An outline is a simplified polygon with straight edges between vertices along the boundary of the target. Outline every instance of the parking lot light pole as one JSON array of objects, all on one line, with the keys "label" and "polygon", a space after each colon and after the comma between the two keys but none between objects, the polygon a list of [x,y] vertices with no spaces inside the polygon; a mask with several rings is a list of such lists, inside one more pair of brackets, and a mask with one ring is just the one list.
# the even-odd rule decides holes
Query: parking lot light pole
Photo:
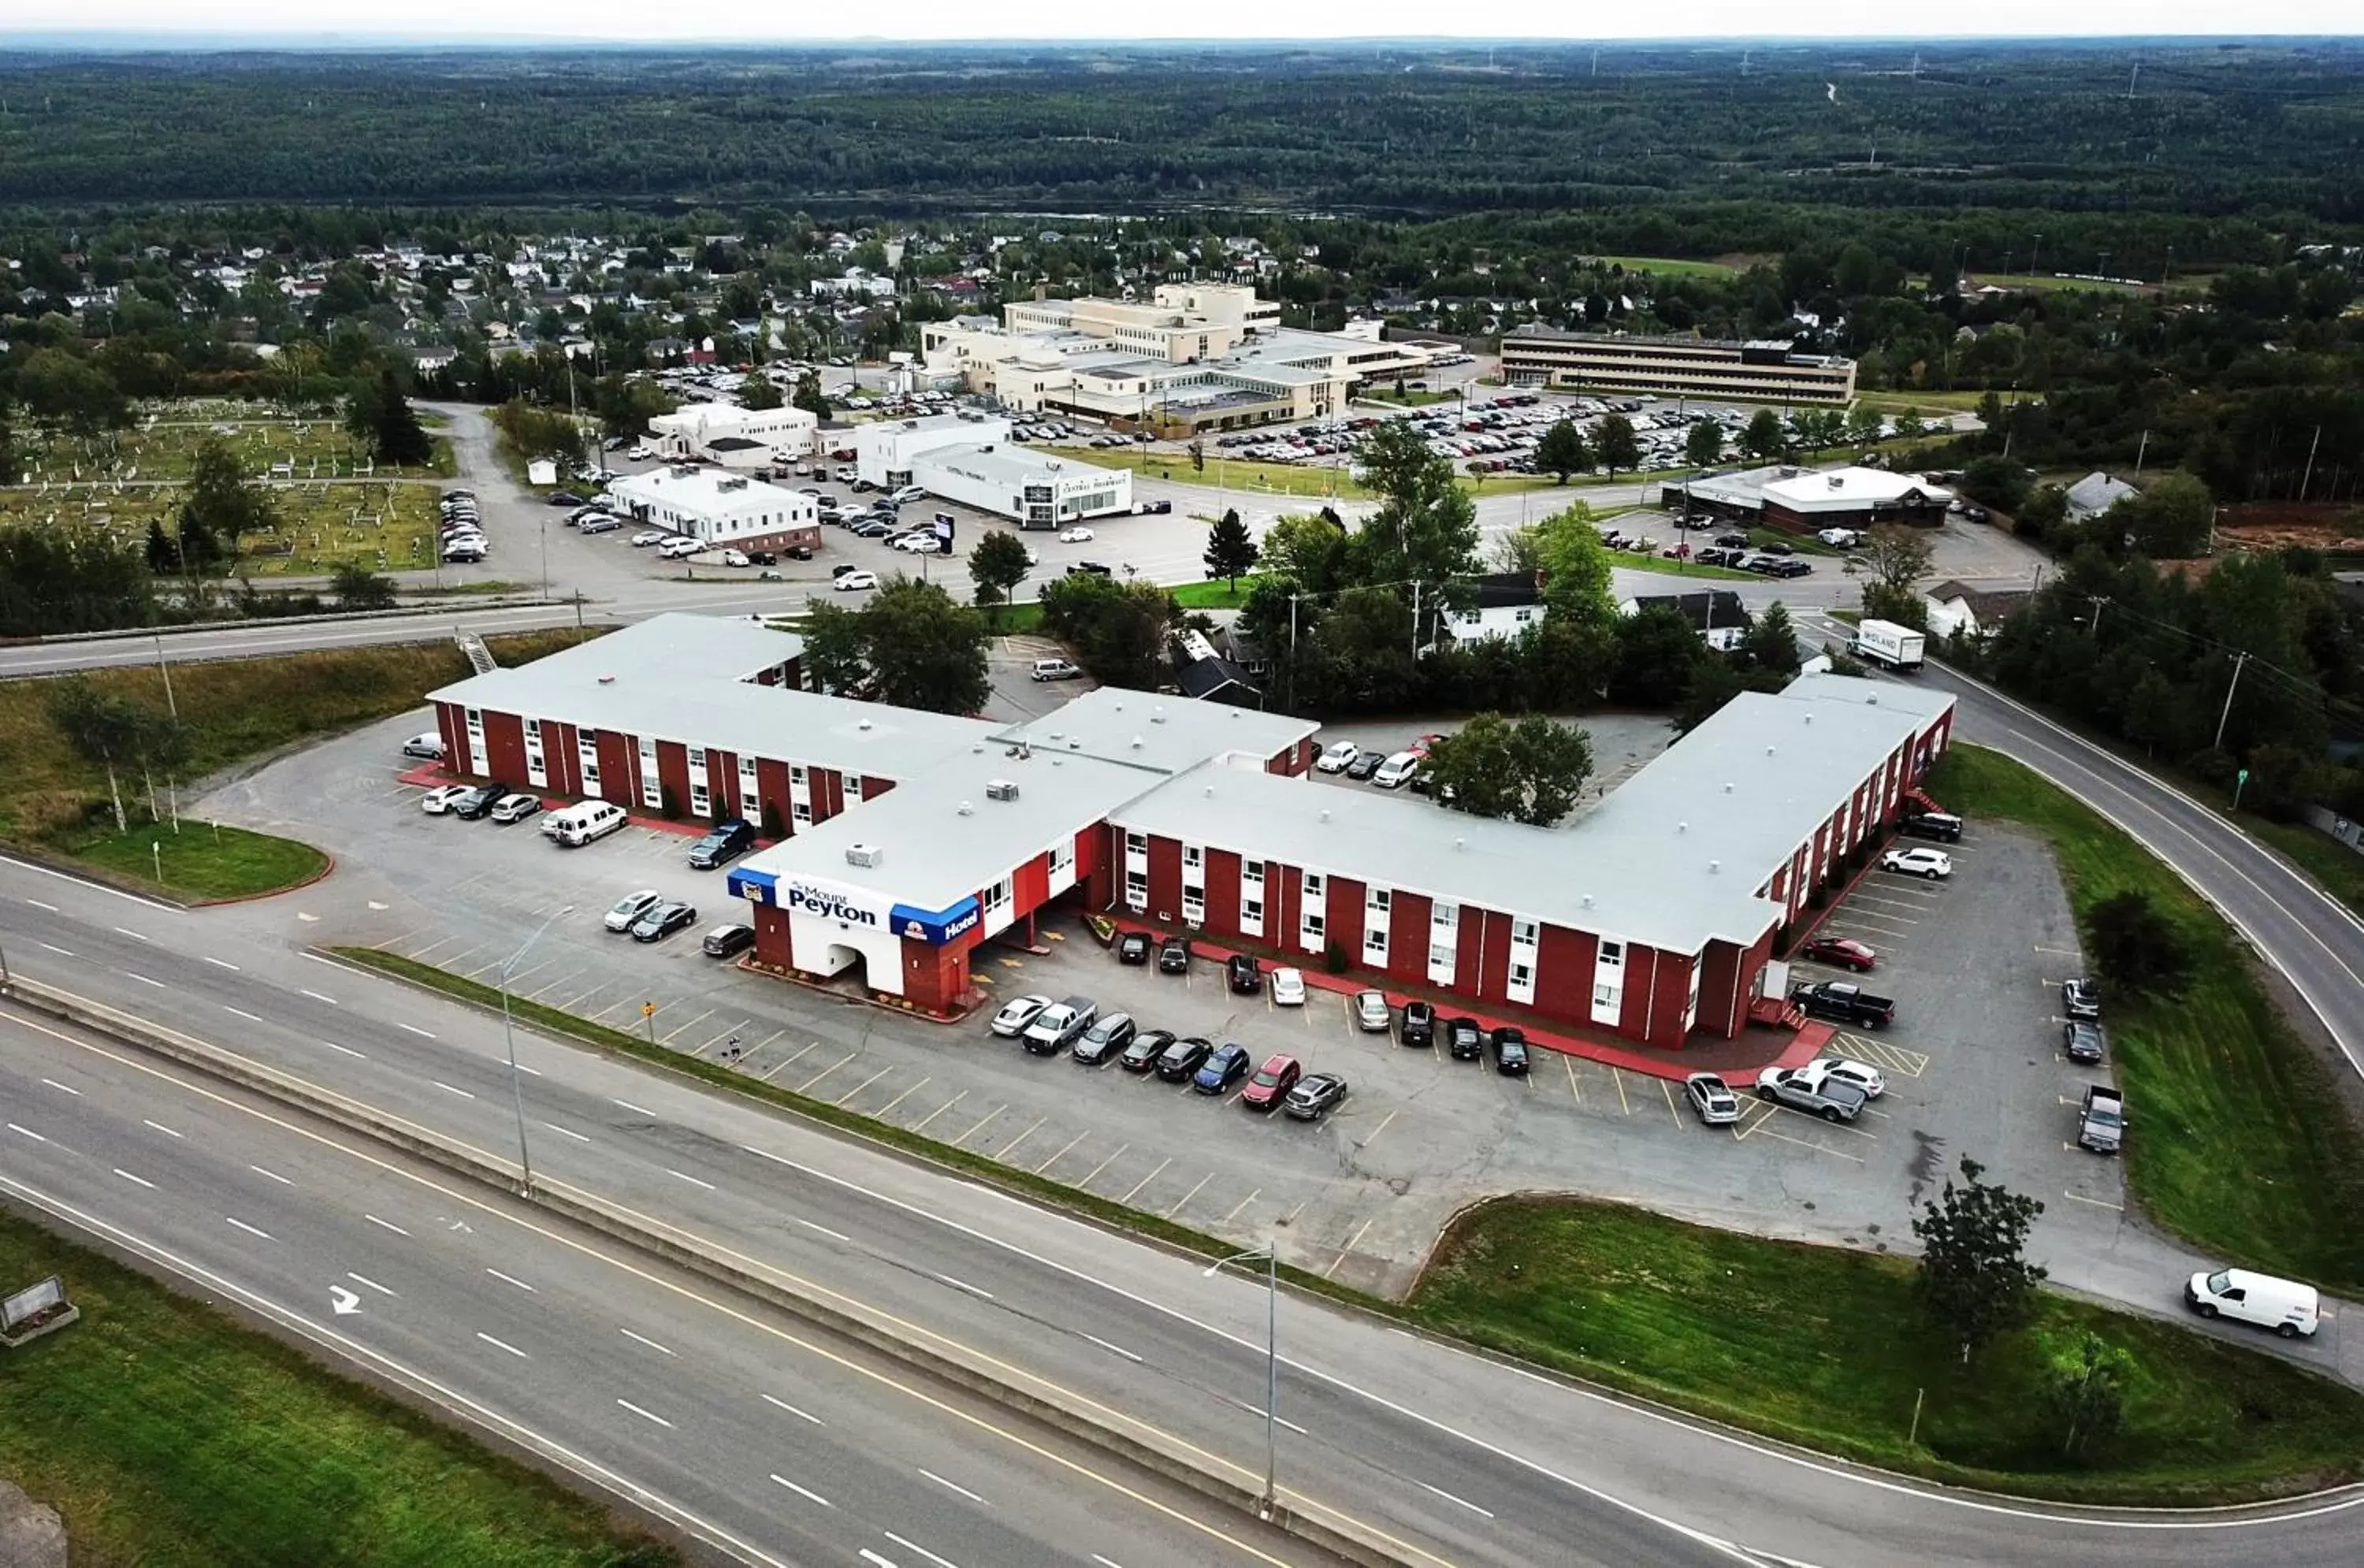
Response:
[{"label": "parking lot light pole", "polygon": [[499,980],[504,1025],[504,1040],[510,1071],[513,1105],[516,1117],[519,1148],[522,1191],[530,1192],[531,1175],[521,1096],[521,1079],[514,1047],[509,984],[513,969],[555,920],[573,912],[575,906],[570,904],[552,913],[500,966]]},{"label": "parking lot light pole", "polygon": [[1230,1264],[1261,1257],[1266,1263],[1267,1311],[1266,1464],[1259,1514],[1269,1520],[1277,1507],[1277,1248],[1269,1243],[1262,1248],[1243,1251],[1222,1259],[1207,1268],[1202,1276],[1211,1278]]}]

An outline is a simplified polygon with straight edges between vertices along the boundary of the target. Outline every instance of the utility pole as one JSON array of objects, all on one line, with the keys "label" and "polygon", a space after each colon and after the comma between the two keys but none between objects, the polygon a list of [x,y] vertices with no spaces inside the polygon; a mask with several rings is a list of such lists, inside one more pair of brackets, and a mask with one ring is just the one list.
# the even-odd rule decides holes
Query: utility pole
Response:
[{"label": "utility pole", "polygon": [[177,707],[169,673],[169,667],[160,632],[154,634],[159,666],[168,704],[168,711],[172,718],[177,721]]},{"label": "utility pole", "polygon": [[2138,479],[2142,473],[2147,449],[2148,432],[2147,428],[2142,432],[2138,446],[2137,458],[2133,475]]},{"label": "utility pole", "polygon": [[2098,629],[2103,610],[2109,601],[2100,596],[2091,596],[2091,601],[2093,607],[2092,618],[2089,626],[2089,640],[2098,643]]},{"label": "utility pole", "polygon": [[2238,655],[2216,730],[2213,744],[2214,748],[2221,750],[2234,697],[2243,669],[2249,655],[2242,651]]},{"label": "utility pole", "polygon": [[1411,584],[1413,590],[1411,606],[1412,611],[1411,651],[1412,657],[1417,660],[1420,650],[1421,584],[1416,579]]},{"label": "utility pole", "polygon": [[2311,481],[2311,474],[2320,440],[2321,426],[2318,422],[2314,429],[2303,475],[2301,489],[2298,494],[2298,500],[2303,504]]}]

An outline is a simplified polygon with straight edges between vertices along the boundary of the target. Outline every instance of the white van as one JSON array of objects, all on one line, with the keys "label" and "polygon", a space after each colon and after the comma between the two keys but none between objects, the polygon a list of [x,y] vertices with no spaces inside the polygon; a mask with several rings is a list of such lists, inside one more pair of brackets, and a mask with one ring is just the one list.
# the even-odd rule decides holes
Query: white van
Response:
[{"label": "white van", "polygon": [[1403,751],[1389,756],[1374,773],[1371,782],[1379,788],[1393,789],[1403,786],[1419,769],[1422,758],[1411,751]]},{"label": "white van", "polygon": [[2229,1267],[2213,1273],[2195,1273],[2185,1284],[2186,1303],[2203,1318],[2224,1318],[2270,1329],[2285,1339],[2314,1335],[2319,1324],[2319,1298],[2315,1287]]},{"label": "white van", "polygon": [[545,816],[541,831],[562,848],[582,847],[620,828],[628,819],[622,808],[609,802],[597,801],[582,803]]}]

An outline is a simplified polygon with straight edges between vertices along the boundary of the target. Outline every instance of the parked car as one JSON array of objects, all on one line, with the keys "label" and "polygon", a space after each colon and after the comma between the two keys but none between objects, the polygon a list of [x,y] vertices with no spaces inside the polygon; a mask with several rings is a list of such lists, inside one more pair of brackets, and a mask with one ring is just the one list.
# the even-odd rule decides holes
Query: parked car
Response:
[{"label": "parked car", "polygon": [[513,824],[541,812],[544,805],[538,795],[528,792],[513,792],[505,795],[494,805],[488,814],[491,820],[503,825]]},{"label": "parked car", "polygon": [[1474,1019],[1465,1017],[1455,1017],[1445,1021],[1444,1033],[1449,1055],[1455,1060],[1472,1061],[1481,1059],[1483,1048],[1483,1031]]},{"label": "parked car", "polygon": [[1245,1047],[1234,1042],[1227,1042],[1209,1053],[1191,1077],[1192,1087],[1199,1094],[1219,1096],[1247,1074],[1251,1059]]},{"label": "parked car", "polygon": [[1242,1092],[1241,1102],[1247,1108],[1267,1112],[1282,1103],[1297,1085],[1302,1075],[1302,1065],[1296,1057],[1285,1054],[1277,1054],[1268,1058],[1250,1077]]},{"label": "parked car", "polygon": [[2087,1151],[2102,1154],[2117,1154],[2121,1150],[2124,1129],[2124,1109],[2122,1093],[2107,1084],[2088,1085],[2080,1108],[2078,1144]]},{"label": "parked car", "polygon": [[694,869],[708,870],[714,869],[754,848],[756,834],[753,825],[740,818],[718,823],[703,837],[691,845],[686,854],[687,863]]},{"label": "parked car", "polygon": [[1021,1043],[1031,1054],[1055,1055],[1067,1049],[1097,1020],[1098,1006],[1090,997],[1073,995],[1041,1010],[1026,1027],[1020,1037]]},{"label": "parked car", "polygon": [[704,552],[708,547],[705,542],[697,539],[684,536],[668,539],[657,548],[657,553],[666,560],[683,560]]},{"label": "parked car", "polygon": [[1344,767],[1344,774],[1349,780],[1368,781],[1388,759],[1377,751],[1365,751],[1360,752]]},{"label": "parked car", "polygon": [[1255,958],[1247,954],[1233,954],[1226,962],[1227,984],[1233,993],[1243,995],[1260,995],[1264,988],[1262,974]]},{"label": "parked car", "polygon": [[1688,1076],[1685,1082],[1685,1097],[1701,1122],[1709,1126],[1731,1125],[1738,1121],[1740,1114],[1739,1101],[1728,1084],[1720,1074],[1698,1072]]},{"label": "parked car", "polygon": [[1071,576],[1087,574],[1108,577],[1113,577],[1113,569],[1105,563],[1092,561],[1082,561],[1069,564],[1065,570],[1065,574]]},{"label": "parked car", "polygon": [[1947,842],[1958,841],[1962,835],[1964,824],[1960,817],[1948,813],[1930,811],[1908,811],[1900,817],[1898,828],[1902,834]]},{"label": "parked car", "polygon": [[1852,983],[1833,983],[1793,984],[1790,994],[1790,1002],[1812,1017],[1870,1029],[1882,1028],[1893,1020],[1895,1006],[1893,999],[1867,993]]},{"label": "parked car", "polygon": [[402,744],[401,752],[405,757],[440,761],[445,756],[445,747],[439,733],[427,732],[410,738]]},{"label": "parked car", "polygon": [[878,579],[874,572],[862,569],[857,569],[835,577],[832,585],[833,589],[840,592],[851,592],[874,589],[878,586]]},{"label": "parked car", "polygon": [[1324,748],[1318,757],[1315,765],[1319,772],[1333,773],[1343,772],[1361,754],[1360,750],[1354,742],[1342,740],[1332,743]]},{"label": "parked car", "polygon": [[1061,542],[1089,542],[1096,537],[1093,530],[1087,527],[1078,525],[1070,527],[1061,531],[1057,537]]},{"label": "parked car", "polygon": [[2320,1319],[2319,1296],[2314,1287],[2237,1269],[2226,1269],[2212,1273],[2195,1273],[2186,1284],[2186,1302],[2203,1318],[2225,1318],[2269,1329],[2285,1339],[2315,1334]]},{"label": "parked car", "polygon": [[1128,1013],[1115,1012],[1098,1018],[1075,1040],[1072,1058],[1080,1064],[1100,1065],[1121,1053],[1138,1032],[1134,1020]]},{"label": "parked car", "polygon": [[753,948],[756,936],[751,926],[727,922],[709,930],[701,940],[701,949],[707,956],[714,958],[729,958]]},{"label": "parked car", "polygon": [[1307,987],[1302,972],[1297,968],[1284,967],[1271,971],[1270,981],[1271,1000],[1276,1006],[1303,1006],[1307,998]]},{"label": "parked car", "polygon": [[1817,1082],[1801,1079],[1797,1070],[1768,1068],[1759,1075],[1756,1089],[1757,1097],[1821,1117],[1836,1124],[1857,1120],[1866,1102],[1866,1095],[1852,1084],[1834,1078]]},{"label": "parked car", "polygon": [[1161,973],[1171,974],[1187,973],[1190,963],[1191,951],[1188,939],[1178,934],[1170,934],[1159,945],[1158,968]]},{"label": "parked car", "polygon": [[1029,677],[1035,682],[1049,682],[1063,681],[1081,678],[1085,673],[1078,667],[1064,658],[1051,658],[1033,662]]},{"label": "parked car", "polygon": [[681,901],[663,901],[645,912],[630,928],[630,935],[636,942],[652,943],[695,924],[697,917],[695,907]]},{"label": "parked car", "polygon": [[1497,1072],[1505,1075],[1526,1075],[1530,1069],[1529,1052],[1522,1031],[1517,1028],[1505,1026],[1493,1030],[1490,1039]]},{"label": "parked car", "polygon": [[1801,949],[1801,956],[1807,960],[1860,973],[1870,973],[1877,965],[1877,952],[1868,945],[1851,939],[1822,936],[1811,940]]},{"label": "parked car", "polygon": [[1390,1027],[1391,1012],[1383,992],[1374,989],[1366,989],[1357,993],[1353,999],[1353,1014],[1358,1028],[1364,1032],[1387,1032]]},{"label": "parked car", "polygon": [[1879,862],[1880,870],[1902,874],[1921,876],[1930,880],[1943,880],[1951,877],[1952,866],[1950,857],[1942,851],[1924,848],[1890,849],[1883,853]]},{"label": "parked car", "polygon": [[1433,1003],[1412,998],[1404,1004],[1399,1016],[1398,1029],[1399,1040],[1403,1046],[1417,1048],[1432,1048],[1434,1041],[1436,1016]]},{"label": "parked car", "polygon": [[2098,1020],[2102,1015],[2102,993],[2099,984],[2089,978],[2078,977],[2064,982],[2061,988],[2063,1009],[2068,1018],[2073,1019]]},{"label": "parked car", "polygon": [[651,529],[635,534],[629,541],[633,548],[647,548],[663,544],[672,536],[663,530]]},{"label": "parked car", "polygon": [[1165,1081],[1178,1083],[1191,1079],[1212,1052],[1213,1047],[1210,1041],[1201,1037],[1187,1037],[1172,1040],[1156,1060],[1155,1070],[1159,1078]]},{"label": "parked car", "polygon": [[421,811],[429,815],[443,815],[452,811],[458,803],[473,793],[473,786],[453,784],[438,787],[428,792],[421,801]]},{"label": "parked car", "polygon": [[1850,1058],[1825,1056],[1811,1060],[1797,1070],[1802,1079],[1814,1083],[1834,1080],[1850,1084],[1861,1091],[1868,1100],[1879,1098],[1885,1091],[1884,1077],[1874,1066]]},{"label": "parked car", "polygon": [[1137,1073],[1154,1071],[1165,1052],[1176,1038],[1170,1030],[1149,1030],[1137,1033],[1120,1054],[1119,1063],[1125,1071]]},{"label": "parked car", "polygon": [[2071,1062],[2088,1065],[2102,1062],[2106,1053],[2106,1036],[2102,1025],[2091,1019],[2070,1018],[2063,1024],[2063,1052]]},{"label": "parked car", "polygon": [[1348,1095],[1348,1082],[1335,1073],[1319,1073],[1302,1077],[1288,1094],[1282,1106],[1284,1113],[1292,1119],[1310,1122],[1318,1120]]},{"label": "parked car", "polygon": [[599,534],[619,529],[623,526],[618,518],[603,515],[585,518],[578,527],[579,532],[587,535]]},{"label": "parked car", "polygon": [[1042,1011],[1052,1005],[1053,997],[1039,994],[1030,994],[1009,999],[997,1012],[989,1023],[990,1032],[1008,1039],[1019,1037]]},{"label": "parked car", "polygon": [[580,507],[589,505],[587,498],[567,490],[557,490],[545,496],[546,503],[552,506]]},{"label": "parked car", "polygon": [[1407,751],[1389,755],[1371,776],[1371,782],[1377,787],[1387,789],[1398,788],[1409,782],[1419,770],[1422,761],[1421,756]]},{"label": "parked car", "polygon": [[1149,961],[1152,946],[1150,933],[1139,931],[1127,931],[1121,936],[1116,945],[1116,952],[1120,962],[1128,965],[1145,965]]},{"label": "parked car", "polygon": [[611,932],[627,932],[644,915],[663,900],[662,895],[654,889],[641,889],[627,895],[616,902],[607,913],[604,919],[605,929]]}]

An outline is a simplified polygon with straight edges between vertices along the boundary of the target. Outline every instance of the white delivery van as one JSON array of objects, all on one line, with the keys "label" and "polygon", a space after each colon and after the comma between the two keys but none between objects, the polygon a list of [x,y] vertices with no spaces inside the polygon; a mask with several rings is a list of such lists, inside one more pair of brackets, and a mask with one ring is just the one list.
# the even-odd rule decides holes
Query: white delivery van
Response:
[{"label": "white delivery van", "polygon": [[2203,1318],[2225,1318],[2272,1329],[2283,1338],[2314,1335],[2319,1323],[2319,1298],[2315,1287],[2236,1269],[2194,1273],[2186,1284],[2185,1296],[2189,1306]]},{"label": "white delivery van", "polygon": [[545,817],[542,832],[555,843],[563,848],[582,847],[620,828],[628,818],[621,807],[608,802],[596,801],[582,803]]}]

